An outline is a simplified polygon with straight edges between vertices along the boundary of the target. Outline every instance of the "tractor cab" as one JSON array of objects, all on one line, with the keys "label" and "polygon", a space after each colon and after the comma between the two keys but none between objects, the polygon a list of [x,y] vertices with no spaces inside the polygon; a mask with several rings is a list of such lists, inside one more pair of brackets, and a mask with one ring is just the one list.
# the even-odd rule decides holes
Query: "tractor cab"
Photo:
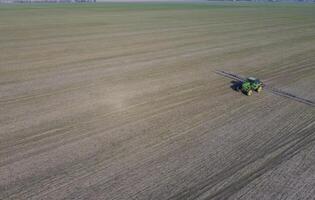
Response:
[{"label": "tractor cab", "polygon": [[253,77],[249,77],[249,79],[248,77],[246,81],[248,81],[251,85],[256,84],[257,85],[261,84],[261,81],[258,79]]}]

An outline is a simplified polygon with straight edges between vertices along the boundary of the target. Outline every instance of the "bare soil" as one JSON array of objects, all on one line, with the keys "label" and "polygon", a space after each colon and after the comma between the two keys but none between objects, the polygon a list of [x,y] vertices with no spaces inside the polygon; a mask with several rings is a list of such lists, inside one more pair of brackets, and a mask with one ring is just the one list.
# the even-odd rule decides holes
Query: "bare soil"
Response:
[{"label": "bare soil", "polygon": [[263,91],[248,97],[231,89],[231,80],[216,74],[214,70],[224,70],[247,76],[255,76],[272,86],[315,101],[315,17],[314,6],[290,4],[139,4],[51,5],[20,5],[0,7],[0,199],[220,199],[313,199],[315,195],[315,111],[313,107]]}]

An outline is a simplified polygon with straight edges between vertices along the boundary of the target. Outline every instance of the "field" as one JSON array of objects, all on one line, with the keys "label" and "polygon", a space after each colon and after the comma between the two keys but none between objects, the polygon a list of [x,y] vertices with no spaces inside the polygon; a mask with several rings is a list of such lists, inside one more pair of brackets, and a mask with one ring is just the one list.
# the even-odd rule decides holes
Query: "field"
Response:
[{"label": "field", "polygon": [[314,101],[315,93],[315,5],[308,4],[188,3],[105,3],[101,4],[58,4],[0,5],[0,199],[197,199],[313,199],[315,195],[315,111],[314,107],[272,94],[267,91],[248,97],[231,89],[231,79],[216,74],[214,70],[222,70],[246,76],[255,76],[272,86]]}]

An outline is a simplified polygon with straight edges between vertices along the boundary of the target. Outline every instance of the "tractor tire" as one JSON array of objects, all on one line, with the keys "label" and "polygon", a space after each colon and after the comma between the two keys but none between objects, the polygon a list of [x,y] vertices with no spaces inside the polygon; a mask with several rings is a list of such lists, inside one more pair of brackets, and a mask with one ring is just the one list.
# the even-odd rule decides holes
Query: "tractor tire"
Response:
[{"label": "tractor tire", "polygon": [[262,87],[260,85],[257,89],[257,91],[259,94],[262,90]]},{"label": "tractor tire", "polygon": [[253,93],[252,89],[251,91],[250,89],[247,93],[247,96],[251,96]]}]

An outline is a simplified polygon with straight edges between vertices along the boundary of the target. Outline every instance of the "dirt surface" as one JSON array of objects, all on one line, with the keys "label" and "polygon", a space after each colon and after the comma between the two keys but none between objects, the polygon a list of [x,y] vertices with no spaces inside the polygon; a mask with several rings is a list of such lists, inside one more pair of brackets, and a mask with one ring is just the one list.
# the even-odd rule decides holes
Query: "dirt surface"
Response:
[{"label": "dirt surface", "polygon": [[231,79],[217,75],[214,70],[224,70],[247,76],[255,76],[272,86],[315,101],[315,7],[310,5],[280,4],[206,4],[202,5],[160,4],[88,4],[82,5],[62,5],[0,6],[0,199],[220,199],[315,199],[315,111],[313,107],[266,92],[248,97],[231,89]]}]

